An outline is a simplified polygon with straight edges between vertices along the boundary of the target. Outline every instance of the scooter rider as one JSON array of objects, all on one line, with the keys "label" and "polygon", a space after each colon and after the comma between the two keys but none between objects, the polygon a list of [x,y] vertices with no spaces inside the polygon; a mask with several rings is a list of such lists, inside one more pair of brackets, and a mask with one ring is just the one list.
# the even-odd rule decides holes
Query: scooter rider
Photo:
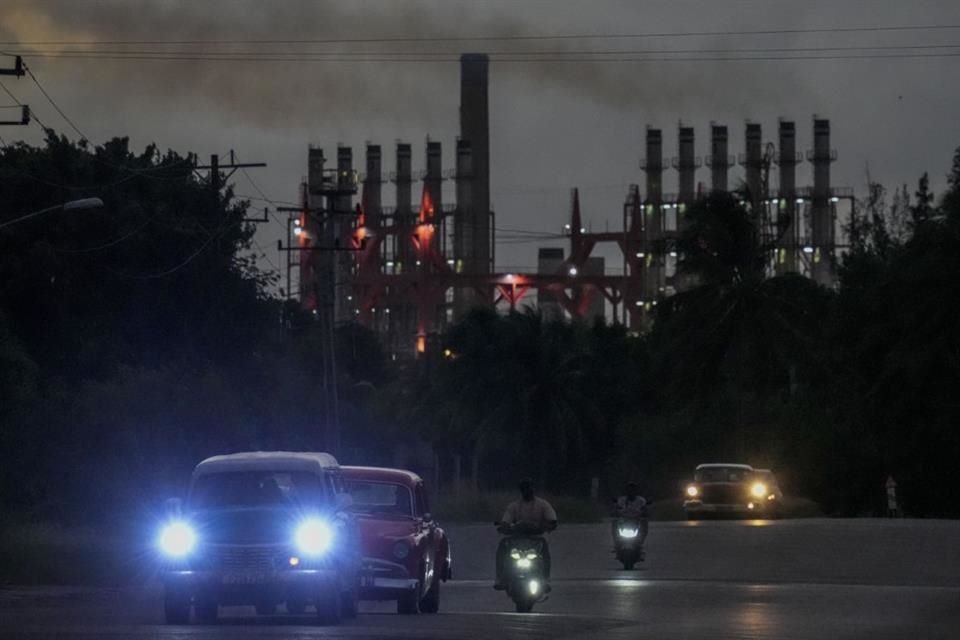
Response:
[{"label": "scooter rider", "polygon": [[641,535],[639,543],[642,548],[648,534],[648,501],[639,494],[639,488],[636,482],[631,481],[626,484],[624,494],[617,498],[615,504],[613,512],[612,533],[615,540],[617,535],[618,520],[627,519],[636,520],[640,525]]},{"label": "scooter rider", "polygon": [[[538,536],[556,529],[558,523],[557,514],[549,502],[535,495],[532,480],[525,478],[518,483],[521,499],[513,502],[508,506],[499,524],[499,531],[505,535],[498,545],[496,560],[496,581],[493,587],[498,590],[504,590],[503,579],[506,561],[510,548],[510,534]],[[548,545],[544,539],[542,551],[543,564],[546,578],[550,577],[550,557]]]}]

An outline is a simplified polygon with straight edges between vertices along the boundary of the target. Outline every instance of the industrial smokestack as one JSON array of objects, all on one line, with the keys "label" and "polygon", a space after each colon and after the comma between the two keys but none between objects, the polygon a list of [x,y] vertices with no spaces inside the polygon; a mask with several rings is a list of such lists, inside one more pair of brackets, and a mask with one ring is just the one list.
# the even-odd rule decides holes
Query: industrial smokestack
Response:
[{"label": "industrial smokestack", "polygon": [[425,185],[435,209],[439,213],[442,203],[442,146],[440,142],[436,141],[428,141],[426,149],[427,167],[425,179]]},{"label": "industrial smokestack", "polygon": [[[461,139],[457,141],[456,162],[456,209],[454,215],[454,224],[453,263],[448,265],[456,272],[462,272],[466,263],[471,260],[470,249],[474,244],[474,229],[470,226],[474,220],[473,205],[474,174],[473,169],[472,147],[470,141]],[[470,288],[454,288],[454,318],[459,321],[476,301],[477,296]]]},{"label": "industrial smokestack", "polygon": [[[472,229],[472,236],[469,246],[464,246],[462,258],[464,271],[473,274],[491,273],[491,237],[490,178],[488,80],[489,59],[487,55],[473,53],[461,55],[460,139],[470,143],[472,162],[472,190],[469,211],[462,215],[463,225]],[[464,291],[465,298],[463,304],[467,306],[488,305],[492,303],[493,297],[492,290],[481,295]]]},{"label": "industrial smokestack", "polygon": [[728,153],[728,127],[714,124],[711,127],[711,153],[708,164],[711,170],[711,187],[713,191],[724,192],[728,191],[728,170],[730,166],[730,161]]},{"label": "industrial smokestack", "polygon": [[410,214],[411,206],[412,159],[411,145],[407,143],[397,143],[396,152],[396,170],[395,174],[396,196],[396,211],[398,215]]},{"label": "industrial smokestack", "polygon": [[760,124],[754,123],[748,123],[746,127],[745,146],[746,153],[743,161],[746,171],[746,183],[754,213],[758,212],[761,195],[761,174],[763,159],[762,128]]},{"label": "industrial smokestack", "polygon": [[[680,126],[678,134],[678,157],[674,164],[678,171],[679,176],[678,201],[685,204],[693,202],[695,194],[695,173],[697,166],[695,155],[695,131],[693,127],[686,127]],[[678,218],[678,227],[680,222]]]},{"label": "industrial smokestack", "polygon": [[797,165],[795,123],[791,121],[779,121],[779,151],[777,158],[779,169],[779,201],[770,209],[776,213],[777,228],[780,235],[776,260],[776,269],[778,273],[797,272],[799,232],[799,222],[797,217],[800,210],[796,202],[796,163]]},{"label": "industrial smokestack", "polygon": [[382,202],[382,159],[381,146],[368,144],[366,148],[366,174],[364,178],[362,197],[362,203],[367,226],[372,228],[379,227]]},{"label": "industrial smokestack", "polygon": [[826,286],[832,285],[834,278],[833,264],[835,245],[834,208],[831,199],[831,164],[836,158],[835,152],[831,149],[829,120],[814,118],[814,149],[807,155],[813,164],[814,178],[811,217],[811,233],[814,251],[813,255],[812,274],[815,281]]},{"label": "industrial smokestack", "polygon": [[648,127],[646,131],[646,156],[642,164],[646,174],[646,200],[643,206],[645,219],[640,250],[636,258],[641,260],[643,279],[638,301],[654,300],[665,285],[663,263],[659,245],[664,229],[662,176],[663,172],[663,147],[661,130]]}]

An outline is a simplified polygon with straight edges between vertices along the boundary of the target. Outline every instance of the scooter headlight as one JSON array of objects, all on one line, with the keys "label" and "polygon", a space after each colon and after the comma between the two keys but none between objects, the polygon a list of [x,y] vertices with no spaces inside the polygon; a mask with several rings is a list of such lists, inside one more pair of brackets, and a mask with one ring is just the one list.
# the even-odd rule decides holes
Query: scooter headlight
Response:
[{"label": "scooter headlight", "polygon": [[333,532],[327,523],[318,519],[311,519],[303,522],[298,528],[295,535],[295,541],[297,547],[303,555],[312,556],[317,556],[322,555],[328,551],[332,544],[333,540]]},{"label": "scooter headlight", "polygon": [[618,534],[621,538],[630,539],[637,538],[639,531],[637,528],[629,527],[618,527]]},{"label": "scooter headlight", "polygon": [[180,521],[169,523],[161,532],[158,541],[158,545],[163,553],[172,558],[182,558],[190,554],[193,550],[196,544],[196,535],[193,529],[188,523]]}]

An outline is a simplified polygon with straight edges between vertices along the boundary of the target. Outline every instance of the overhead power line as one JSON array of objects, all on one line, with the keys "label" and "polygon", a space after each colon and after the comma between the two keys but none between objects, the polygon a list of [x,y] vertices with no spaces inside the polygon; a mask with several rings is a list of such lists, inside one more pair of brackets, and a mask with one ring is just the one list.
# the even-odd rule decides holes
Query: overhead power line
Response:
[{"label": "overhead power line", "polygon": [[[17,53],[39,56],[62,57],[102,57],[111,56],[135,58],[150,57],[190,58],[194,57],[221,58],[232,60],[250,58],[278,60],[375,58],[379,60],[385,57],[407,57],[437,59],[459,59],[460,53],[453,51],[422,50],[414,51],[375,50],[357,51],[263,51],[249,50],[235,51],[139,49],[79,49],[75,50],[53,49],[26,49]],[[518,50],[486,51],[485,55],[495,59],[499,57],[561,57],[572,56],[681,55],[775,53],[812,53],[858,51],[923,51],[960,48],[960,43],[926,43],[924,44],[890,45],[884,44],[870,45],[815,46],[793,47],[746,47],[734,48],[580,49]]]},{"label": "overhead power line", "polygon": [[[960,51],[943,51],[930,53],[899,53],[827,54],[796,55],[792,54],[774,55],[701,55],[685,57],[664,55],[654,56],[629,55],[625,56],[600,55],[586,56],[526,56],[492,58],[493,63],[525,64],[542,63],[582,64],[635,63],[691,63],[714,62],[754,62],[832,60],[920,59],[954,58],[960,57]],[[366,57],[302,56],[294,57],[199,55],[132,55],[110,54],[97,55],[61,53],[31,53],[34,58],[91,60],[193,62],[306,63],[326,63],[383,64],[387,63],[412,64],[459,63],[459,56],[413,57],[392,56]]]},{"label": "overhead power line", "polygon": [[89,140],[88,136],[85,135],[66,114],[54,100],[39,81],[29,66],[25,66],[25,69],[40,91],[69,126],[84,140]]},{"label": "overhead power line", "polygon": [[23,46],[78,45],[88,46],[105,45],[194,45],[198,44],[219,45],[260,44],[284,45],[295,44],[332,44],[379,43],[496,42],[585,40],[623,40],[627,39],[772,35],[828,34],[947,31],[960,29],[960,24],[934,24],[930,25],[890,25],[833,27],[682,31],[644,32],[611,34],[595,33],[541,34],[426,36],[402,36],[294,39],[205,39],[183,40],[75,40],[1,41],[0,46],[19,45]]}]

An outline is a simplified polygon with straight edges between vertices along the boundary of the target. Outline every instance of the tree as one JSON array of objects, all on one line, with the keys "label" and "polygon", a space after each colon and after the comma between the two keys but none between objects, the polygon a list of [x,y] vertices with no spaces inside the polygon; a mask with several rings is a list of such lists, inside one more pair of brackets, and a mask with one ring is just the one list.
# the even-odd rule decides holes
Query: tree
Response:
[{"label": "tree", "polygon": [[925,172],[918,182],[918,190],[915,192],[916,204],[910,208],[912,224],[914,229],[924,224],[930,220],[933,214],[934,195],[929,188],[929,174]]}]

